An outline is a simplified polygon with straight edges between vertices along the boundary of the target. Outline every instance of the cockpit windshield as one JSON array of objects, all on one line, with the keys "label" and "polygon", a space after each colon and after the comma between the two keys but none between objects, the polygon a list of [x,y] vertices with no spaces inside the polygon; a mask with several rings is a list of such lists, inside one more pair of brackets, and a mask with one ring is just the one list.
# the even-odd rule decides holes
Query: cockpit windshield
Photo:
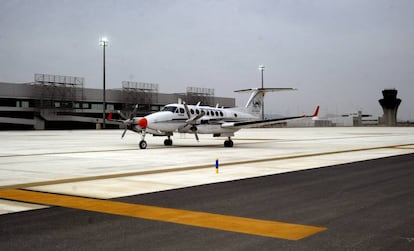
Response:
[{"label": "cockpit windshield", "polygon": [[173,113],[176,111],[177,107],[175,106],[165,106],[160,110],[163,111],[169,111]]}]

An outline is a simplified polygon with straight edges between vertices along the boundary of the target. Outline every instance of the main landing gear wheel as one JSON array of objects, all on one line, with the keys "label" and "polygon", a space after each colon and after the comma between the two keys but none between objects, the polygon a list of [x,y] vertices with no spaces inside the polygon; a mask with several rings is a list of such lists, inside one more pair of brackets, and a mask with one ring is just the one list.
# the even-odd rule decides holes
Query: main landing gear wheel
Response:
[{"label": "main landing gear wheel", "polygon": [[139,143],[140,150],[141,149],[146,149],[147,147],[147,142],[145,140],[141,140]]},{"label": "main landing gear wheel", "polygon": [[228,140],[224,141],[224,147],[233,147],[233,141],[231,140]]},{"label": "main landing gear wheel", "polygon": [[164,141],[164,145],[167,146],[171,146],[173,143],[174,142],[170,139],[165,139]]}]

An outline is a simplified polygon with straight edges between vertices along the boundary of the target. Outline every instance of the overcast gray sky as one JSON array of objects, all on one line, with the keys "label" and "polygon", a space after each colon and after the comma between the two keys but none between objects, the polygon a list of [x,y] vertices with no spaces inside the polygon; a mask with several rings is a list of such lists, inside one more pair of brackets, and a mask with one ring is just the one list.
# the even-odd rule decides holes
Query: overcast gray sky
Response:
[{"label": "overcast gray sky", "polygon": [[414,120],[414,0],[404,0],[225,0],[221,1],[193,0],[78,0],[0,0],[0,82],[33,82],[34,73],[42,73],[85,77],[86,87],[102,88],[102,49],[99,45],[99,38],[106,35],[110,41],[107,50],[107,87],[119,88],[124,80],[131,81],[159,83],[161,92],[185,92],[187,86],[214,88],[216,96],[236,97],[238,105],[243,105],[247,98],[246,94],[236,94],[233,90],[260,86],[259,64],[265,65],[264,80],[266,87],[296,87],[300,91],[269,94],[266,98],[266,112],[287,115],[311,113],[316,105],[321,105],[322,115],[329,113],[338,114],[360,111],[377,116],[383,114],[377,100],[382,97],[381,90],[385,88],[396,88],[402,101],[398,118]]}]

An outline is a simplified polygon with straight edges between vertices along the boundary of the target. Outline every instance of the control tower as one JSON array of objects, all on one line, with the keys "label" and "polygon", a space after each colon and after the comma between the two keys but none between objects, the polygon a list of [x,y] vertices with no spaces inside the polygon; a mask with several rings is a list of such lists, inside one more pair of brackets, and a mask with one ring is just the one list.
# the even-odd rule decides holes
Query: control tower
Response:
[{"label": "control tower", "polygon": [[399,92],[395,89],[385,89],[382,91],[383,97],[383,98],[379,100],[379,102],[382,107],[384,114],[382,118],[382,124],[386,125],[387,126],[395,126],[397,121],[397,111],[399,106],[401,102],[401,99],[397,98],[397,93]]}]

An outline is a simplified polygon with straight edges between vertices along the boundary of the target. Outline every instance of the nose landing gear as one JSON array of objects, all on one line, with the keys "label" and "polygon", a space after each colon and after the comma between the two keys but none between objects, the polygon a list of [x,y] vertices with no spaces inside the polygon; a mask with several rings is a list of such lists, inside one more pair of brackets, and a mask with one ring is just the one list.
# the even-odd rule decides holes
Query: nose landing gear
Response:
[{"label": "nose landing gear", "polygon": [[146,149],[147,147],[147,142],[145,140],[141,140],[139,143],[140,150],[141,149]]},{"label": "nose landing gear", "polygon": [[139,145],[140,149],[146,149],[147,147],[147,142],[145,140],[145,132],[146,134],[145,130],[142,130],[141,137],[141,142],[140,140]]}]

